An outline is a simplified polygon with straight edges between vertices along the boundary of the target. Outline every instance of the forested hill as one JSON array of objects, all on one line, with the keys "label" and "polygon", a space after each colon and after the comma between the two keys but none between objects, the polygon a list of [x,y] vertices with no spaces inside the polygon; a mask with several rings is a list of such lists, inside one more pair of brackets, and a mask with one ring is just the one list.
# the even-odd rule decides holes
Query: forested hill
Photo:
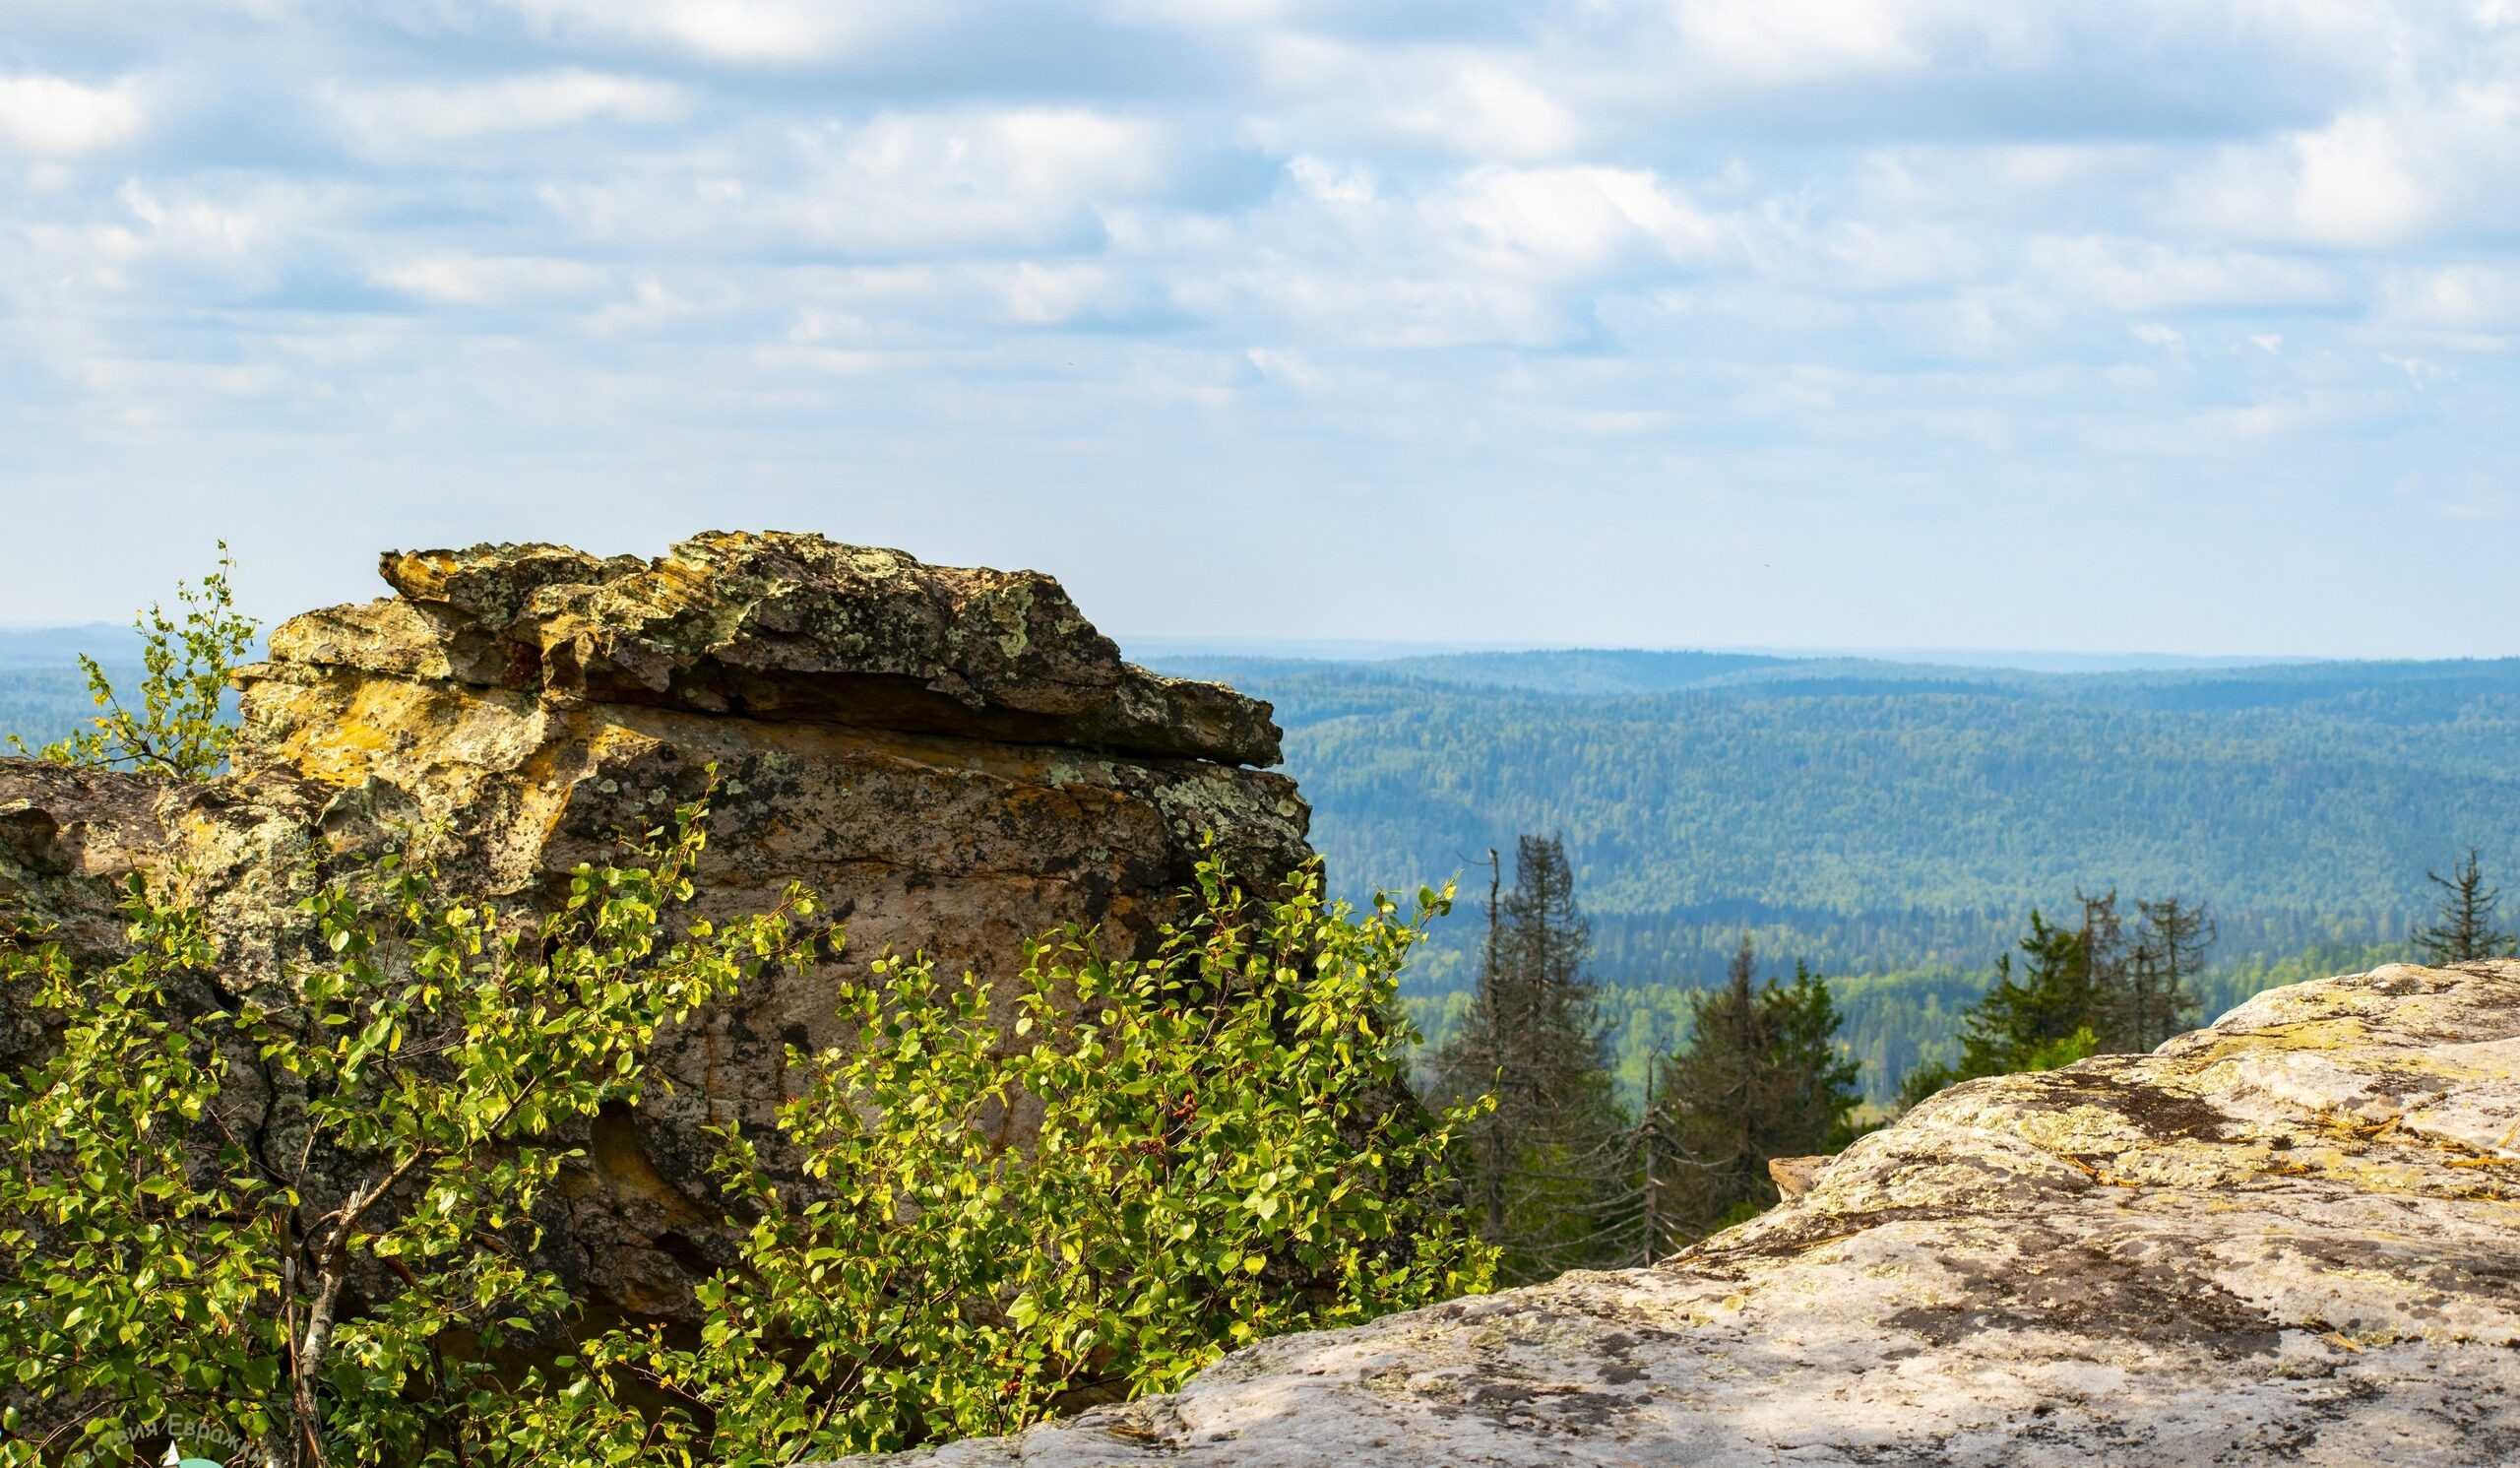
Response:
[{"label": "forested hill", "polygon": [[[1520,831],[1562,832],[1597,931],[1597,972],[1613,983],[1710,981],[1744,929],[1781,962],[1802,957],[1835,974],[1985,970],[2035,904],[2056,911],[2081,888],[2207,901],[2221,919],[2220,960],[2398,940],[2432,899],[2424,875],[2474,844],[2491,871],[2520,869],[2520,662],[2321,663],[2079,673],[1730,654],[1576,651],[1470,654],[1359,664],[1184,656],[1158,659],[1164,671],[1222,679],[1274,702],[1336,882],[1353,891],[1471,870]],[[1449,950],[1419,967],[1418,984],[1437,992],[1464,981],[1470,924],[1456,923]]]}]

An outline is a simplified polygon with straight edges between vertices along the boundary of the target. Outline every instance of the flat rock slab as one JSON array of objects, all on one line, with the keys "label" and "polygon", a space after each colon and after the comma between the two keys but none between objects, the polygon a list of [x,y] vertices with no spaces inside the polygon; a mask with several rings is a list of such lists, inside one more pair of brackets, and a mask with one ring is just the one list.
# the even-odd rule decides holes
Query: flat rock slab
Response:
[{"label": "flat rock slab", "polygon": [[272,703],[277,683],[384,676],[528,692],[546,705],[617,703],[959,735],[1263,766],[1278,762],[1281,736],[1267,705],[1210,684],[1159,676],[1122,660],[1115,645],[1085,618],[1055,579],[1038,572],[932,566],[895,549],[842,544],[811,534],[707,532],[684,541],[657,559],[601,558],[558,544],[503,544],[384,554],[379,571],[400,596],[304,613],[274,629],[270,662],[239,670],[249,706]]},{"label": "flat rock slab", "polygon": [[875,1461],[951,1468],[1120,1465],[1804,1465],[2181,1464],[2482,1465],[2520,1462],[2520,962],[2438,969],[2399,966],[2274,990],[2150,1054],[1957,1086],[1826,1164],[1799,1197],[1652,1269],[1597,1273],[1390,1317],[1353,1330],[1280,1338],[1229,1356],[1183,1390],[992,1439]]}]

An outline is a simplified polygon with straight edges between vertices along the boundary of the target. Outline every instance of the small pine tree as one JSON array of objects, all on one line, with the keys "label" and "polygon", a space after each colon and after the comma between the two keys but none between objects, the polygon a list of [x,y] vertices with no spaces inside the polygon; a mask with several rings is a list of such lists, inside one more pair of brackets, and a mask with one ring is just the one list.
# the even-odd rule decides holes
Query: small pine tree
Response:
[{"label": "small pine tree", "polygon": [[2195,1025],[2198,998],[2191,986],[2201,972],[2203,951],[2216,940],[2215,923],[2204,907],[2174,895],[2157,901],[2138,901],[2139,932],[2126,967],[2126,981],[2120,992],[2116,1031],[2128,1050],[2147,1052]]},{"label": "small pine tree", "polygon": [[1964,1019],[1963,1055],[1957,1079],[2027,1069],[2025,1060],[2033,1052],[2093,1025],[2095,1007],[2088,930],[2055,926],[2035,909],[2030,915],[2031,930],[2017,945],[2024,961],[2017,971],[2011,955],[1999,956],[1995,983]]},{"label": "small pine tree", "polygon": [[1658,1126],[1680,1166],[1668,1208],[1686,1235],[1700,1236],[1775,1198],[1758,1136],[1766,1068],[1774,1037],[1754,986],[1755,960],[1750,940],[1744,936],[1721,987],[1691,996],[1690,1042],[1667,1061],[1658,1091],[1664,1108]]},{"label": "small pine tree", "polygon": [[1546,1278],[1570,1267],[1607,1262],[1616,1245],[1606,1224],[1625,1183],[1626,1150],[1619,1145],[1626,1119],[1617,1109],[1589,974],[1590,925],[1575,900],[1571,867],[1559,838],[1525,835],[1517,841],[1515,889],[1500,898],[1491,876],[1488,930],[1479,983],[1466,1021],[1435,1058],[1436,1098],[1454,1105],[1484,1094],[1493,1098],[1494,1109],[1469,1124],[1465,1153],[1472,1196],[1484,1239],[1503,1249],[1500,1277],[1515,1283]]},{"label": "small pine tree", "polygon": [[1744,936],[1721,987],[1693,996],[1689,1046],[1666,1061],[1658,1078],[1658,1101],[1651,1129],[1670,1154],[1655,1158],[1657,1177],[1668,1174],[1669,1188],[1657,1201],[1682,1236],[1700,1236],[1774,1204],[1778,1194],[1766,1169],[1770,1160],[1836,1149],[1848,1139],[1850,1116],[1861,1098],[1856,1087],[1859,1064],[1838,1052],[1836,1034],[1840,1019],[1823,980],[1798,963],[1793,985],[1757,984],[1753,946]]},{"label": "small pine tree", "polygon": [[1795,1156],[1836,1151],[1853,1139],[1852,1114],[1861,1102],[1860,1062],[1841,1051],[1837,1037],[1843,1020],[1824,978],[1797,959],[1793,985],[1780,987],[1771,983],[1766,1000],[1772,1010],[1775,1032],[1775,1054],[1784,1105],[1774,1156]]},{"label": "small pine tree", "polygon": [[2203,950],[2214,940],[2214,924],[2203,906],[2178,897],[2137,902],[2138,926],[2130,947],[2114,890],[2099,898],[2078,894],[2084,920],[2073,929],[2052,925],[2036,909],[2030,915],[2030,932],[2018,942],[2019,965],[2009,953],[1998,958],[1994,984],[1964,1017],[1960,1064],[1922,1066],[1909,1073],[1901,1085],[1898,1106],[1903,1112],[1961,1079],[2055,1068],[2095,1053],[2150,1050],[2192,1025],[2197,1000],[2191,985],[2201,970]]},{"label": "small pine tree", "polygon": [[2129,1048],[2120,1022],[2132,1011],[2127,997],[2133,983],[2124,924],[2118,910],[2117,892],[2113,888],[2098,898],[2078,890],[2075,897],[2084,915],[2079,932],[2083,964],[2083,1007],[2100,1039],[2113,1049]]},{"label": "small pine tree", "polygon": [[2427,870],[2427,879],[2444,891],[2437,925],[2418,931],[2415,940],[2430,964],[2439,965],[2509,956],[2513,951],[2513,936],[2492,926],[2500,892],[2486,885],[2478,851],[2472,847],[2464,862],[2448,877]]}]

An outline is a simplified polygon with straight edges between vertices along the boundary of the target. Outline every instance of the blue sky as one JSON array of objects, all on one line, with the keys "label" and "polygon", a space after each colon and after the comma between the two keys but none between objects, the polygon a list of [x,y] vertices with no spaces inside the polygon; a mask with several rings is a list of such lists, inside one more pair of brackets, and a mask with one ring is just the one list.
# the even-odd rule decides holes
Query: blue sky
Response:
[{"label": "blue sky", "polygon": [[695,528],[780,526],[1058,575],[1118,633],[1691,645],[1939,646],[2391,655],[2520,652],[2520,0],[2136,0],[2028,5],[1941,0],[1584,0],[1515,7],[1382,0],[1147,0],[853,5],[828,0],[0,1],[0,621],[116,618],[231,541],[265,613],[369,595],[378,548],[524,538],[652,552]]}]

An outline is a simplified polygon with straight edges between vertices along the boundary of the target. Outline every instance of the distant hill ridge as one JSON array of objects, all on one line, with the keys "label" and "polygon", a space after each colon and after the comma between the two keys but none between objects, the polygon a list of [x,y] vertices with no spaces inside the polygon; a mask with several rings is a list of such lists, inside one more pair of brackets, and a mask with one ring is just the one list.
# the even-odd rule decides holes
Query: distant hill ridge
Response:
[{"label": "distant hill ridge", "polygon": [[75,670],[78,658],[84,654],[108,663],[137,663],[140,642],[130,625],[94,623],[68,626],[18,628],[0,627],[0,670]]},{"label": "distant hill ridge", "polygon": [[1127,657],[1148,665],[1188,660],[1223,659],[1250,662],[1398,663],[1441,659],[1599,657],[1629,659],[1753,658],[1777,662],[1852,662],[2065,673],[2206,670],[2349,661],[2299,656],[2175,654],[2133,652],[2067,652],[1992,649],[1749,647],[1660,648],[1612,645],[1587,646],[1416,642],[1398,639],[1258,638],[1206,638],[1161,635],[1120,638]]},{"label": "distant hill ridge", "polygon": [[2035,667],[1999,654],[1899,657],[1714,651],[1571,648],[1462,652],[1355,659],[1189,653],[1153,656],[1149,665],[1168,670],[1203,668],[1250,674],[1343,668],[1418,677],[1450,684],[1610,696],[1663,693],[1755,681],[1857,678],[1882,682],[2011,683],[2056,693],[2108,691],[2109,685],[2155,686],[2263,682],[2290,687],[2362,681],[2419,682],[2486,673],[2496,678],[2520,660],[2430,660],[2184,659],[2162,655],[2016,655],[2023,660],[2088,662],[2088,667]]}]

